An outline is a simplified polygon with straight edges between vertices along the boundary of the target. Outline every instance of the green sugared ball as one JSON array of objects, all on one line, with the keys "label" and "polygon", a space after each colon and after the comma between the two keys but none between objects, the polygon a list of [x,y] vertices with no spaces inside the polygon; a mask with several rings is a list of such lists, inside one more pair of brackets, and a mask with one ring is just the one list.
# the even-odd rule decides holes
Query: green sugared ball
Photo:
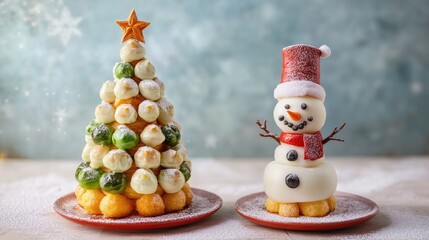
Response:
[{"label": "green sugared ball", "polygon": [[87,167],[87,168],[82,169],[78,175],[77,179],[81,187],[87,189],[98,189],[100,186],[99,181],[104,172],[102,169],[92,169],[91,167]]},{"label": "green sugared ball", "polygon": [[103,145],[108,146],[112,144],[112,136],[115,129],[112,126],[104,124],[100,124],[93,130],[92,135],[93,142],[99,145]]},{"label": "green sugared ball", "polygon": [[100,123],[96,122],[95,118],[94,120],[91,120],[86,127],[86,129],[85,134],[87,135],[91,135],[94,129],[102,123]]},{"label": "green sugared ball", "polygon": [[123,192],[127,184],[127,182],[126,177],[124,173],[120,173],[108,172],[102,175],[99,181],[101,189],[109,193],[116,194]]},{"label": "green sugared ball", "polygon": [[126,150],[134,147],[138,144],[139,140],[139,137],[134,131],[123,125],[122,125],[117,128],[113,134],[112,139],[113,144],[120,149]]},{"label": "green sugared ball", "polygon": [[134,73],[134,70],[131,64],[126,62],[120,62],[116,63],[113,69],[113,72],[114,76],[116,79],[129,78],[133,77]]},{"label": "green sugared ball", "polygon": [[180,168],[180,172],[182,172],[182,174],[183,174],[185,178],[185,182],[186,182],[190,179],[191,175],[191,171],[190,167],[186,161],[185,161],[181,164]]},{"label": "green sugared ball", "polygon": [[174,125],[173,124],[170,124],[163,126],[161,130],[165,137],[165,139],[164,143],[171,147],[173,147],[177,145],[179,143],[181,136],[179,129]]},{"label": "green sugared ball", "polygon": [[79,173],[84,169],[87,168],[89,168],[89,163],[85,162],[82,162],[77,168],[75,172],[75,178],[78,182],[79,181],[78,178]]}]

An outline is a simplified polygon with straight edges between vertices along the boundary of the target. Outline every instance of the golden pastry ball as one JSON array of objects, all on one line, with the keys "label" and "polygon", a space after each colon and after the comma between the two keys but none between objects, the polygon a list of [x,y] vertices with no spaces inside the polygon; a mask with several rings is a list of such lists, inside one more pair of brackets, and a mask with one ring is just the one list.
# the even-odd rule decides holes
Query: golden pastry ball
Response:
[{"label": "golden pastry ball", "polygon": [[[138,168],[136,166],[134,162],[133,162],[130,168],[126,171],[124,173],[126,176],[128,184],[129,183],[133,175]],[[134,155],[129,155],[132,156]]]},{"label": "golden pastry ball", "polygon": [[88,189],[81,195],[81,200],[80,204],[88,214],[101,214],[100,207],[100,203],[104,197],[105,195],[100,190],[96,190]]},{"label": "golden pastry ball", "polygon": [[82,206],[81,201],[82,198],[81,198],[84,192],[85,194],[86,190],[87,189],[82,188],[79,184],[75,190],[75,193],[76,199],[78,203],[78,204]]},{"label": "golden pastry ball", "polygon": [[333,196],[332,196],[326,200],[328,204],[329,208],[329,210],[330,212],[336,209],[336,198]]},{"label": "golden pastry ball", "polygon": [[283,204],[279,204],[279,215],[285,217],[299,217],[300,213],[300,209],[297,203],[281,203]]},{"label": "golden pastry ball", "polygon": [[165,204],[164,206],[163,200],[159,194],[145,194],[140,197],[140,198],[136,200],[136,209],[140,215],[147,217],[152,216],[157,216],[163,214],[165,209]]},{"label": "golden pastry ball", "polygon": [[172,212],[181,210],[185,207],[186,203],[186,197],[185,193],[181,190],[177,191],[179,192],[173,193],[165,193],[162,197],[162,199],[164,203],[166,212]]},{"label": "golden pastry ball", "polygon": [[122,194],[123,194],[130,199],[134,199],[134,200],[139,198],[143,195],[138,193],[130,186],[130,185],[129,181],[128,183]]},{"label": "golden pastry ball", "polygon": [[326,200],[322,200],[320,201],[308,202],[298,203],[301,214],[305,216],[316,217],[322,217],[328,214],[329,212],[329,208],[328,204]]},{"label": "golden pastry ball", "polygon": [[131,213],[134,209],[134,206],[133,201],[124,196],[120,194],[108,194],[101,200],[100,205],[100,209],[103,215],[108,218],[120,218],[125,217],[131,214]]},{"label": "golden pastry ball", "polygon": [[161,196],[165,193],[162,187],[158,184],[157,188],[155,192],[155,194],[157,194]]},{"label": "golden pastry ball", "polygon": [[279,211],[279,203],[275,201],[270,198],[267,198],[266,203],[265,201],[265,206],[267,211],[273,213],[278,213]]},{"label": "golden pastry ball", "polygon": [[[116,110],[120,105],[125,104],[130,104],[135,108],[133,109],[138,109],[139,104],[146,99],[141,95],[139,94],[135,96],[127,99],[120,99],[116,98],[114,103],[112,104]],[[142,128],[141,130],[143,130]],[[139,132],[141,132],[140,130]]]},{"label": "golden pastry ball", "polygon": [[186,206],[188,206],[192,201],[193,197],[193,193],[191,188],[188,183],[185,183],[184,187],[181,189],[184,193],[186,197]]}]

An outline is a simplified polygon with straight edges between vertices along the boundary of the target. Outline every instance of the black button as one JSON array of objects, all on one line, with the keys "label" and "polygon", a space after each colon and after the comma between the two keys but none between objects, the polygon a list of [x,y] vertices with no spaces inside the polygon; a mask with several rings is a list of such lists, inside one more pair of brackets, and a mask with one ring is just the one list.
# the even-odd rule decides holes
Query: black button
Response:
[{"label": "black button", "polygon": [[298,187],[300,182],[299,177],[295,174],[288,174],[285,179],[285,181],[286,185],[290,188],[296,188]]},{"label": "black button", "polygon": [[287,154],[286,156],[287,160],[292,161],[296,161],[298,158],[298,154],[296,150],[290,150]]}]

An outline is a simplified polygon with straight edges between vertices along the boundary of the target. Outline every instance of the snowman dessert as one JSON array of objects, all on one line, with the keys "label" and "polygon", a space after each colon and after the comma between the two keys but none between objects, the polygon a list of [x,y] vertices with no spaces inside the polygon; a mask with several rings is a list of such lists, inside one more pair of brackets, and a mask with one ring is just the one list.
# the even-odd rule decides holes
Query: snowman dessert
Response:
[{"label": "snowman dessert", "polygon": [[330,49],[325,45],[319,48],[306,45],[294,45],[283,49],[283,58],[281,82],[274,91],[274,97],[279,101],[274,109],[274,118],[277,125],[282,131],[279,137],[267,130],[266,121],[262,124],[257,120],[259,126],[265,133],[260,136],[274,138],[279,144],[275,151],[274,160],[266,166],[263,180],[264,190],[268,198],[265,203],[267,211],[287,217],[309,216],[314,217],[323,217],[336,208],[336,201],[333,195],[337,185],[337,177],[335,169],[330,163],[325,161],[323,145],[331,140],[338,141],[344,141],[333,136],[345,126],[344,123],[339,129],[335,128],[330,136],[323,139],[320,131],[325,122],[326,112],[324,104],[325,92],[320,83],[320,58],[327,58],[330,54]]}]

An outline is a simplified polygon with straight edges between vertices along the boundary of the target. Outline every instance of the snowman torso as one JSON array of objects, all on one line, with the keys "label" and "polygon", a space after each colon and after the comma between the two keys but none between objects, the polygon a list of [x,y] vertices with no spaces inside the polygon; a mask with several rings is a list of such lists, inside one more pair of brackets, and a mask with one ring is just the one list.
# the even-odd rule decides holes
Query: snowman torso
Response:
[{"label": "snowman torso", "polygon": [[275,149],[274,158],[276,162],[292,166],[299,166],[306,167],[315,166],[320,164],[324,162],[324,158],[323,157],[316,160],[309,161],[304,159],[304,147],[300,147],[282,143]]},{"label": "snowman torso", "polygon": [[[278,202],[284,203],[317,201],[329,198],[335,192],[337,184],[337,176],[334,167],[329,163],[325,162],[323,152],[323,145],[320,138],[313,138],[318,139],[316,144],[304,144],[304,146],[282,142],[275,150],[274,161],[270,162],[265,168],[263,181],[265,193],[272,199]],[[325,121],[326,112],[323,103],[318,99],[310,97],[293,97],[280,99],[274,110],[274,117],[277,124],[284,134],[292,134],[303,139],[305,134],[310,137],[319,132]],[[314,146],[322,148],[322,154],[317,158],[313,159],[309,159],[308,155],[315,152]]]},{"label": "snowman torso", "polygon": [[264,189],[267,196],[276,201],[281,203],[306,202],[316,201],[326,199],[332,195],[335,192],[337,183],[337,176],[334,168],[330,163],[325,162],[314,167],[308,167],[292,166],[280,163],[276,161],[272,161],[266,166],[263,179]]}]

